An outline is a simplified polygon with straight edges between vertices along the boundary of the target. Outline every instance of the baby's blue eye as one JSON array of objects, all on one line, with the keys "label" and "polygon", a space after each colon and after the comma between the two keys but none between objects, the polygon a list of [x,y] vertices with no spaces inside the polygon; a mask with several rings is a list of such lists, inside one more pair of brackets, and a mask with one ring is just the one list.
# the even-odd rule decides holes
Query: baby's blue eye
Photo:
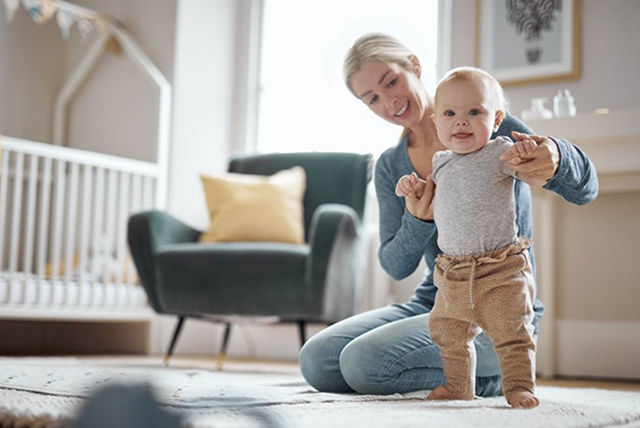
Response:
[{"label": "baby's blue eye", "polygon": [[446,110],[444,113],[444,116],[448,117],[452,117],[456,114],[454,112],[450,110]]},{"label": "baby's blue eye", "polygon": [[478,109],[471,109],[469,112],[470,115],[475,116],[480,114],[482,112]]},{"label": "baby's blue eye", "polygon": [[370,99],[369,104],[370,105],[372,105],[376,103],[378,99],[378,97],[379,96],[375,95]]},{"label": "baby's blue eye", "polygon": [[390,80],[387,85],[388,89],[389,88],[395,85],[397,81],[397,78],[393,78],[395,79]]}]

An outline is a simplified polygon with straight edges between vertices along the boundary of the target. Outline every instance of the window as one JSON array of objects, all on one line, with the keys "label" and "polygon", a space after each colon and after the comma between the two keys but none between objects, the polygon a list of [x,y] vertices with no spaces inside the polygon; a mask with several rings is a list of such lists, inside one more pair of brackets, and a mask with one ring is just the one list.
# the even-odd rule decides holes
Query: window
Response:
[{"label": "window", "polygon": [[342,80],[342,65],[344,54],[358,37],[369,32],[383,32],[393,35],[415,52],[421,61],[423,71],[422,80],[430,90],[434,86],[436,73],[438,0],[331,0],[311,1],[289,0],[264,0],[263,11],[261,58],[256,145],[258,152],[289,151],[349,151],[378,154],[396,142],[401,132],[400,128],[377,117],[348,91]]}]

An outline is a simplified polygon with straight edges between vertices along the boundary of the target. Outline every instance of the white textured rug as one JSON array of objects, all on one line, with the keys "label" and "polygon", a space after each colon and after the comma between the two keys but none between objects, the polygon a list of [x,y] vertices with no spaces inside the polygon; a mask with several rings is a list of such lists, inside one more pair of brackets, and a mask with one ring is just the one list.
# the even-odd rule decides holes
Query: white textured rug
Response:
[{"label": "white textured rug", "polygon": [[156,401],[162,408],[179,414],[185,426],[202,427],[274,426],[311,428],[318,427],[439,427],[579,427],[640,427],[640,393],[590,389],[538,387],[541,406],[532,410],[509,409],[503,397],[480,399],[469,402],[425,402],[426,391],[386,396],[319,393],[307,385],[296,370],[275,367],[229,365],[225,371],[193,367],[162,367],[158,364],[125,364],[112,360],[90,360],[67,358],[0,358],[0,426],[64,426],[69,423],[97,389],[106,385],[123,384],[135,388],[145,384],[151,385]]}]

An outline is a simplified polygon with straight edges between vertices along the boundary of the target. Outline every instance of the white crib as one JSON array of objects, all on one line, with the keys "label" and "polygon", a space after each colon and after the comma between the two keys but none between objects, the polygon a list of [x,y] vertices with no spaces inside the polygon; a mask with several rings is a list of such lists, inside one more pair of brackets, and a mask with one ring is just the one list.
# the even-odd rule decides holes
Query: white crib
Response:
[{"label": "white crib", "polygon": [[127,220],[131,213],[156,206],[159,196],[158,185],[161,172],[159,164],[1,136],[0,191],[0,318],[31,319],[144,321],[151,319],[152,312],[147,304],[144,292],[138,283],[134,266],[128,252],[126,237]]}]

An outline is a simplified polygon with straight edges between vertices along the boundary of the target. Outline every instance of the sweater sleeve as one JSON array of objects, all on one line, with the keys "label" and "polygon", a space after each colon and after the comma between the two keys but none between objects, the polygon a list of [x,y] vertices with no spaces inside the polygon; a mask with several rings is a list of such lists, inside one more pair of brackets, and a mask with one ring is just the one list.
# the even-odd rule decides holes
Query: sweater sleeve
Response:
[{"label": "sweater sleeve", "polygon": [[578,205],[582,205],[592,201],[596,198],[599,188],[599,183],[595,167],[592,162],[580,148],[562,139],[550,137],[556,142],[560,152],[560,164],[554,176],[542,187],[556,193],[563,197],[567,201]]},{"label": "sweater sleeve", "polygon": [[389,151],[381,156],[376,164],[375,175],[375,185],[379,208],[380,239],[381,243],[378,253],[378,257],[382,267],[390,276],[396,280],[402,279],[413,273],[418,266],[421,259],[425,254],[426,244],[435,240],[436,228],[433,222],[423,221],[412,216],[406,209],[404,199],[395,195],[394,191],[396,178],[390,165]]}]

